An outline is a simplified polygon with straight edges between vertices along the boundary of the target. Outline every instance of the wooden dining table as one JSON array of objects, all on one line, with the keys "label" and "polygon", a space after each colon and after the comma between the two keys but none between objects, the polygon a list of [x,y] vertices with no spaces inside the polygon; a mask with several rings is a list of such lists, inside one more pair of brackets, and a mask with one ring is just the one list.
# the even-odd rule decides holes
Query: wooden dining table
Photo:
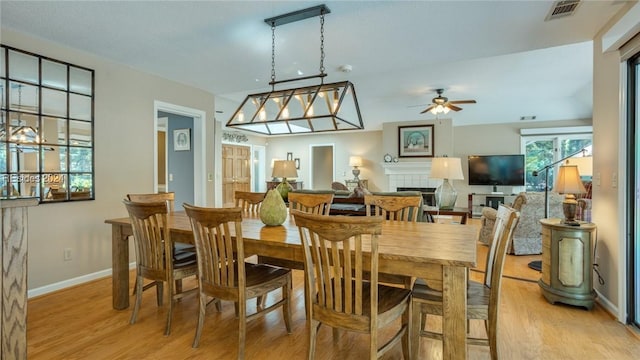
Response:
[{"label": "wooden dining table", "polygon": [[[476,266],[476,245],[478,230],[477,226],[463,226],[451,224],[400,222],[386,222],[382,225],[382,233],[379,237],[379,272],[425,279],[433,286],[443,288],[443,359],[465,359],[467,326],[466,315],[467,283],[468,269]],[[300,264],[304,263],[303,251],[298,231],[292,216],[288,216],[282,226],[265,226],[258,217],[246,216],[242,222],[242,228],[245,254],[270,257]],[[114,309],[126,309],[129,305],[129,239],[132,234],[131,220],[127,217],[104,220],[112,226],[112,292]],[[194,241],[189,219],[184,212],[169,213],[168,220],[172,241],[190,243]]]}]

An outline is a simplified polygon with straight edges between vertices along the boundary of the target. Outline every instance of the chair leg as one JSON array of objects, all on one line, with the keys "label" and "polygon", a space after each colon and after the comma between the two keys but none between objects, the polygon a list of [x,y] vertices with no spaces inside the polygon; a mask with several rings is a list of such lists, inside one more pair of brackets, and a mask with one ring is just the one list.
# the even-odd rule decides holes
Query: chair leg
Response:
[{"label": "chair leg", "polygon": [[291,283],[292,279],[290,273],[287,279],[287,283],[282,289],[282,294],[284,298],[283,310],[283,314],[286,328],[288,334],[291,334],[291,292],[292,294],[291,287]]},{"label": "chair leg", "polygon": [[402,317],[402,325],[405,329],[404,333],[401,340],[402,344],[403,358],[406,360],[412,359],[411,354],[411,350],[410,346],[411,342],[410,333],[410,329],[412,322],[412,307],[410,301],[405,311],[406,315]]},{"label": "chair leg", "polygon": [[136,275],[136,297],[134,306],[131,318],[130,319],[130,324],[134,324],[136,321],[138,312],[141,304],[143,288],[143,281],[142,276]]},{"label": "chair leg", "polygon": [[316,341],[317,333],[319,328],[321,324],[320,322],[312,319],[310,319],[309,324],[309,333],[308,360],[315,360]]},{"label": "chair leg", "polygon": [[165,336],[166,336],[170,335],[171,329],[171,324],[173,307],[174,299],[174,286],[173,281],[167,281],[168,286],[167,293],[168,291],[168,296],[167,296],[169,303],[168,313],[167,316],[165,332]]},{"label": "chair leg", "polygon": [[161,281],[156,281],[156,288],[157,304],[159,307],[163,306],[164,291],[163,282]]},{"label": "chair leg", "polygon": [[[200,292],[199,297],[199,307],[198,320],[194,340],[192,346],[193,348],[197,348],[199,346],[199,342],[203,326],[206,313],[206,306],[207,304],[206,299],[206,295]],[[221,301],[216,299],[218,306]]]},{"label": "chair leg", "polygon": [[378,333],[378,329],[371,329],[370,338],[370,347],[369,356],[370,360],[377,360],[378,358],[378,348],[377,343]]},{"label": "chair leg", "polygon": [[420,311],[420,304],[414,302],[412,305],[412,317],[409,332],[410,336],[411,358],[414,359],[418,359],[419,357],[420,333],[423,328],[423,317]]},{"label": "chair leg", "polygon": [[242,299],[242,301],[237,302],[238,312],[239,329],[238,340],[238,360],[244,359],[245,346],[246,338],[246,321],[247,323],[246,314],[246,299]]}]

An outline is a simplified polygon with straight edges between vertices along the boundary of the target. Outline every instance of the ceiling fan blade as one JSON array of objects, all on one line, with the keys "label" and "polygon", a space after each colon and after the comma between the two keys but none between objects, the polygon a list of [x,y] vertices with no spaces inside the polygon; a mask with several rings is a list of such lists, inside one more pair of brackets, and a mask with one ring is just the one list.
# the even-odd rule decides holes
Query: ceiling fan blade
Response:
[{"label": "ceiling fan blade", "polygon": [[461,108],[456,106],[450,103],[446,103],[448,104],[443,105],[454,111],[459,111],[463,109]]},{"label": "ceiling fan blade", "polygon": [[427,112],[434,108],[437,105],[433,104],[429,106],[424,110],[422,112],[421,110],[420,114],[426,113]]},{"label": "ceiling fan blade", "polygon": [[448,103],[455,104],[475,104],[476,102],[476,100],[453,100],[455,101],[451,101]]}]

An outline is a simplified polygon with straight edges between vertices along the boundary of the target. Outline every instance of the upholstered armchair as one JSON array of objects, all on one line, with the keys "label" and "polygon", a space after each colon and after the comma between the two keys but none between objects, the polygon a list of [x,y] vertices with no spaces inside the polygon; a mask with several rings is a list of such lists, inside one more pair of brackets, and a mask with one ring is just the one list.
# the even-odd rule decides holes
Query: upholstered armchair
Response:
[{"label": "upholstered armchair", "polygon": [[[508,251],[511,254],[519,255],[538,254],[542,253],[541,232],[541,227],[539,220],[545,217],[544,212],[545,196],[543,192],[521,192],[511,206],[521,212],[520,220],[514,231],[513,239]],[[484,208],[482,214],[482,226],[479,240],[486,244],[490,241],[495,217],[496,210],[491,208]],[[549,218],[564,218],[562,207],[563,196],[553,192],[549,192]]]}]

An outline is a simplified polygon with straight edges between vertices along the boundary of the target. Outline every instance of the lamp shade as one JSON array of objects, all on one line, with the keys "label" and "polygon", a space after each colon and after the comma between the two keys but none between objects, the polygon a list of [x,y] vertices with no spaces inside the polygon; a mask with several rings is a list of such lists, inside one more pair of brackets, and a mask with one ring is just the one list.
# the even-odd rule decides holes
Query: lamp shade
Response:
[{"label": "lamp shade", "polygon": [[577,165],[580,176],[593,176],[593,168],[592,163],[594,158],[590,156],[584,157],[574,157],[567,160],[567,165]]},{"label": "lamp shade", "polygon": [[447,179],[460,180],[464,179],[463,172],[462,174],[461,158],[445,157],[432,158],[430,177],[437,179]]},{"label": "lamp shade", "polygon": [[349,159],[349,166],[353,166],[358,167],[362,166],[362,158],[359,156],[351,156]]},{"label": "lamp shade", "polygon": [[559,167],[559,171],[554,188],[555,191],[561,194],[579,194],[586,193],[586,190],[581,180],[577,165],[564,165]]},{"label": "lamp shade", "polygon": [[295,178],[298,176],[295,164],[295,162],[291,160],[275,160],[273,170],[272,177],[289,178]]}]

